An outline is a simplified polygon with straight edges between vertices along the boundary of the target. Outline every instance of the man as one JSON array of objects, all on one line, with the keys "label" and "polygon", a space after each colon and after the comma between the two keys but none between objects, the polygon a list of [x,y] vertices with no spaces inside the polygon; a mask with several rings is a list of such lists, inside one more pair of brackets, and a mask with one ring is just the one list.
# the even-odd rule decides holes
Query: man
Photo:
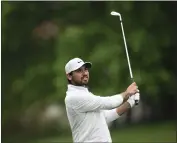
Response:
[{"label": "man", "polygon": [[75,58],[66,63],[65,70],[68,82],[68,88],[66,94],[65,102],[67,114],[70,125],[72,131],[73,141],[76,142],[112,142],[109,130],[107,124],[117,119],[118,118],[129,109],[133,107],[135,103],[134,99],[135,95],[139,95],[139,91],[136,83],[132,83],[127,89],[126,91],[116,95],[105,97],[97,96],[88,91],[87,86],[89,79],[89,73],[88,69],[90,69],[92,65],[90,62],[84,62],[79,58]]}]

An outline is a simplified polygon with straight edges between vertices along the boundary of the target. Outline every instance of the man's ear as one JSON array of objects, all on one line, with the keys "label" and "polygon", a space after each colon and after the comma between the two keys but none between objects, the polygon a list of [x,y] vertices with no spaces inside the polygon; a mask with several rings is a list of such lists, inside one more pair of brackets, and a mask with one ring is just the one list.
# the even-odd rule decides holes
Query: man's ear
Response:
[{"label": "man's ear", "polygon": [[72,75],[70,74],[68,74],[66,75],[68,80],[72,80]]}]

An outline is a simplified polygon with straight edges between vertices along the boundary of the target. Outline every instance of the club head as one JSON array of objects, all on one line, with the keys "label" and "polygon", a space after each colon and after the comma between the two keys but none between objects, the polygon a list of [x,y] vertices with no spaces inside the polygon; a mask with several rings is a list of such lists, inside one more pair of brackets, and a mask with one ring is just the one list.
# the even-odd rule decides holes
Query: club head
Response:
[{"label": "club head", "polygon": [[113,10],[110,14],[114,16],[120,16],[120,13],[114,11]]},{"label": "club head", "polygon": [[119,16],[120,20],[121,21],[122,21],[121,14],[117,12],[113,11],[110,13],[112,16]]}]

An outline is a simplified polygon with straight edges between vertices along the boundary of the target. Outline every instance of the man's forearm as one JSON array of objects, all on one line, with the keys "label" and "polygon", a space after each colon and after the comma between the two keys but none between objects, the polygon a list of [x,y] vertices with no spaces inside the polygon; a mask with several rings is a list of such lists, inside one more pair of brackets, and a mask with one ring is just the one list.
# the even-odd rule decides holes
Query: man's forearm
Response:
[{"label": "man's forearm", "polygon": [[130,104],[127,102],[124,103],[116,109],[117,114],[120,116],[126,112],[131,108]]},{"label": "man's forearm", "polygon": [[126,92],[122,92],[121,95],[123,98],[123,103],[127,101],[130,95],[131,94],[129,94],[125,91]]}]

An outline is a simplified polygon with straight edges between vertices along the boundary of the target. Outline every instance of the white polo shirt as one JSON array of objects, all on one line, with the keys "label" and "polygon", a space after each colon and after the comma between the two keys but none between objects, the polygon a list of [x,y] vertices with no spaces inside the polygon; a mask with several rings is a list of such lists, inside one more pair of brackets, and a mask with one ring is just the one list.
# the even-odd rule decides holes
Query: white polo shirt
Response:
[{"label": "white polo shirt", "polygon": [[74,143],[75,142],[112,142],[110,133],[107,124],[112,121],[118,118],[119,116],[117,113],[115,108],[119,106],[123,103],[123,99],[121,95],[117,95],[106,97],[102,97],[93,95],[91,92],[89,92],[87,88],[80,86],[78,86],[68,85],[68,89],[66,93],[65,102],[67,114],[72,133]]}]

